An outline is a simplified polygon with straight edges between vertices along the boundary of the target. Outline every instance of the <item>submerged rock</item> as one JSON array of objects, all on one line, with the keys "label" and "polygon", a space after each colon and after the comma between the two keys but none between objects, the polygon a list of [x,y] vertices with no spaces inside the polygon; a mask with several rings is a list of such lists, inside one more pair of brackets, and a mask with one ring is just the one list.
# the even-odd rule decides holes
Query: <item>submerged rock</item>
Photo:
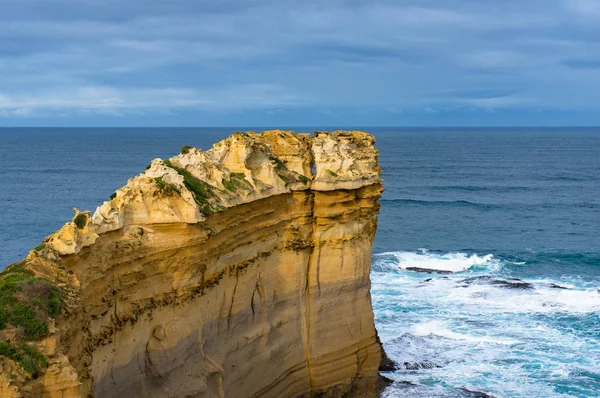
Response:
[{"label": "submerged rock", "polygon": [[472,277],[461,280],[457,283],[462,283],[463,287],[468,286],[472,284],[487,284],[500,287],[514,289],[533,289],[534,287],[531,283],[523,281],[519,279],[515,278],[511,278],[511,280],[494,279],[493,277],[489,276],[475,276],[477,277]]},{"label": "submerged rock", "polygon": [[450,278],[446,277],[440,277],[436,278],[428,278],[420,282],[423,283],[427,283],[437,279],[443,279],[447,280]]},{"label": "submerged rock", "polygon": [[489,394],[477,391],[470,390],[466,388],[458,388],[457,390],[463,393],[462,397],[469,398],[495,398],[494,396]]},{"label": "submerged rock", "polygon": [[570,290],[568,289],[570,288],[566,287],[552,283],[549,286],[550,288],[557,289]]},{"label": "submerged rock", "polygon": [[428,369],[439,368],[443,367],[439,365],[432,362],[424,361],[426,362],[417,362],[413,363],[409,362],[404,362],[403,365],[404,369],[409,370],[417,370]]},{"label": "submerged rock", "polygon": [[416,267],[406,267],[405,270],[422,273],[443,274],[452,274],[455,272],[444,270],[431,269]]}]

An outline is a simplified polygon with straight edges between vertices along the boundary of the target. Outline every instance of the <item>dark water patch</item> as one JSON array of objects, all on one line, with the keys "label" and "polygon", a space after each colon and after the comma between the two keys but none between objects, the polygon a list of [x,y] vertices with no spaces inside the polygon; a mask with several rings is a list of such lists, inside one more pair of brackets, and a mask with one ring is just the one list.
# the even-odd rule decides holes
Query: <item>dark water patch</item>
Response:
[{"label": "dark water patch", "polygon": [[465,200],[452,200],[448,201],[440,200],[428,200],[406,199],[381,199],[380,202],[385,205],[385,204],[398,205],[416,205],[421,206],[444,207],[470,207],[489,210],[500,207],[502,206],[491,204],[477,203]]},{"label": "dark water patch", "polygon": [[43,175],[54,174],[63,176],[67,175],[80,174],[106,174],[106,166],[102,167],[100,166],[97,168],[36,168],[35,167],[29,168],[9,168],[4,172],[17,173],[26,173],[32,175],[39,174]]},{"label": "dark water patch", "polygon": [[527,192],[536,191],[542,188],[537,187],[527,186],[510,186],[506,185],[502,186],[474,186],[448,185],[444,185],[430,186],[424,185],[415,187],[416,189],[423,190],[423,189],[428,190],[446,192],[481,192],[504,193]]}]

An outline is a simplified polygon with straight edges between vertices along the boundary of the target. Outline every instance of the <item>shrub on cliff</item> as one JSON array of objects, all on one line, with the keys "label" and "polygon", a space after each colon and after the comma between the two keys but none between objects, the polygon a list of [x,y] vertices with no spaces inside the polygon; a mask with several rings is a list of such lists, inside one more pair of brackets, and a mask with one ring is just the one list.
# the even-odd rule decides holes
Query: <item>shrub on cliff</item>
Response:
[{"label": "shrub on cliff", "polygon": [[53,317],[58,315],[62,307],[61,290],[45,280],[17,271],[16,273],[10,270],[0,274],[0,330],[10,325],[22,329],[24,336],[27,340],[39,339],[48,333],[47,321],[48,316]]},{"label": "shrub on cliff", "polygon": [[40,370],[47,366],[47,358],[39,352],[33,347],[25,343],[22,343],[16,347],[6,342],[0,342],[0,354],[14,361],[18,364],[28,373],[34,378],[38,376]]},{"label": "shrub on cliff", "polygon": [[78,212],[73,221],[77,227],[79,229],[83,229],[85,226],[87,222],[87,215],[84,213],[80,212],[79,214]]},{"label": "shrub on cliff", "polygon": [[40,339],[48,334],[48,317],[57,317],[63,306],[63,291],[46,280],[27,274],[22,263],[14,265],[0,274],[0,330],[11,327],[16,329],[16,338],[18,343],[14,345],[7,342],[0,343],[0,354],[15,361],[34,377],[46,366],[46,359],[34,347],[27,344],[26,342]]}]

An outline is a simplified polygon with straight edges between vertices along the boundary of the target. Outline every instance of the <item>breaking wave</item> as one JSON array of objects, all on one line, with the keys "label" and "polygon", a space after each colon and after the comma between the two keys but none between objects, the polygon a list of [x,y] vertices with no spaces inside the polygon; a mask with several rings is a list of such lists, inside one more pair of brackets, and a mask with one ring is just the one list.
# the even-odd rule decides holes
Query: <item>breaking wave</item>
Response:
[{"label": "breaking wave", "polygon": [[417,252],[404,251],[388,252],[375,255],[378,261],[373,265],[382,267],[392,270],[395,266],[403,269],[416,270],[414,269],[425,270],[444,271],[453,273],[460,272],[476,267],[483,267],[496,269],[502,265],[492,254],[480,256],[476,254],[469,254],[460,252],[456,252],[441,254],[432,253],[425,249],[421,249]]}]

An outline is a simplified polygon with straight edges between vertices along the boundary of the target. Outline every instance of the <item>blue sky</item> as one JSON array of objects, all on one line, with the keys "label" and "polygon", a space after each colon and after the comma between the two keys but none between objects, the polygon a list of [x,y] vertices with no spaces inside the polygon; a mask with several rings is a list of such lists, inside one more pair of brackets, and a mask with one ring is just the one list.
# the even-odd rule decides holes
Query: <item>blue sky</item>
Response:
[{"label": "blue sky", "polygon": [[210,0],[0,0],[0,126],[265,126],[324,125],[339,126],[584,125],[600,125],[600,0],[374,0],[368,1]]}]

